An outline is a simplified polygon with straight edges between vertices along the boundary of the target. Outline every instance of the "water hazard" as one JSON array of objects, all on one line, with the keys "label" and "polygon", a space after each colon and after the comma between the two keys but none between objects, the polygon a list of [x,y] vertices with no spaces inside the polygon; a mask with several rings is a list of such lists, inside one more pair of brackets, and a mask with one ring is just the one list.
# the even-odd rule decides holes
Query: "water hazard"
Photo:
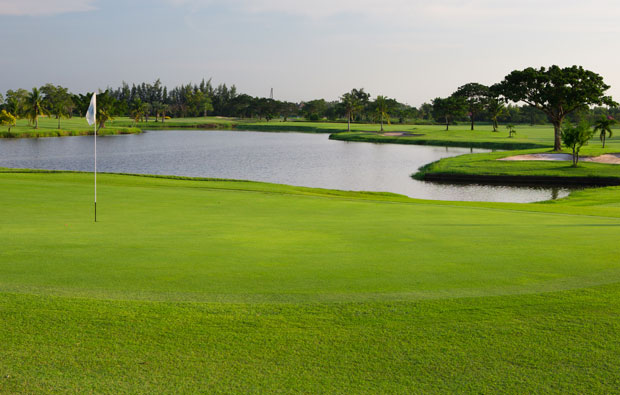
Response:
[{"label": "water hazard", "polygon": [[[488,152],[490,150],[406,145],[359,143],[328,140],[328,135],[322,134],[182,130],[178,131],[152,131],[137,135],[103,136],[97,139],[98,171],[241,179],[304,186],[336,189],[393,192],[416,198],[443,200],[515,202],[532,202],[567,196],[571,189],[558,187],[542,187],[439,184],[414,180],[409,176],[423,165],[443,158],[474,152]],[[93,136],[74,137],[27,139],[0,139],[0,167],[93,171]]]}]

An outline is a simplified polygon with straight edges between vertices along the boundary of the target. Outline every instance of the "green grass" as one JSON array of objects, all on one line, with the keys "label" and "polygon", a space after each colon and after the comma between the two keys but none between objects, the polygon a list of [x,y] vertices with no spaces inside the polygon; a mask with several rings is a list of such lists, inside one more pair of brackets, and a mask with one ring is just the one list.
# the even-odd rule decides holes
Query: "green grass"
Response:
[{"label": "green grass", "polygon": [[[521,149],[552,148],[554,135],[552,125],[517,125],[518,135],[510,139],[502,127],[499,132],[493,132],[490,125],[478,125],[474,131],[469,130],[469,125],[451,126],[449,131],[445,131],[445,127],[437,125],[416,125],[399,129],[415,134],[415,136],[386,136],[375,133],[365,133],[356,131],[341,133],[330,136],[331,139],[347,141],[407,144],[465,147],[514,150]],[[620,152],[620,137],[617,132],[615,137],[608,139],[605,152]],[[593,140],[591,146],[601,146],[597,139]],[[588,147],[584,147],[584,152],[588,151]]]},{"label": "green grass", "polygon": [[[448,180],[452,178],[467,177],[475,178],[496,177],[510,181],[516,181],[521,180],[525,182],[538,179],[574,180],[581,179],[584,183],[593,182],[603,179],[607,182],[614,184],[620,184],[620,166],[616,164],[607,164],[591,162],[580,162],[577,167],[572,167],[572,161],[502,161],[497,159],[531,153],[546,153],[551,151],[547,149],[538,150],[510,151],[464,155],[443,159],[425,166],[413,176],[419,179],[436,179],[440,177]],[[610,145],[603,150],[600,146],[592,146],[584,147],[582,154],[596,156],[606,153],[618,152],[619,148],[616,144]]]},{"label": "green grass", "polygon": [[[26,119],[19,119],[16,126],[11,128],[10,133],[7,127],[0,128],[0,138],[46,137],[57,137],[70,136],[89,135],[94,133],[94,127],[88,125],[85,119],[76,117],[69,119],[61,119],[61,129],[58,128],[58,120],[53,118],[45,117],[39,117],[39,128],[35,129]],[[98,130],[100,135],[113,134],[132,134],[141,133],[141,129],[127,125],[116,124],[112,123],[107,124],[106,128]]]},{"label": "green grass", "polygon": [[619,387],[620,272],[616,243],[620,234],[620,187],[586,190],[554,203],[518,204],[419,201],[391,194],[345,192],[238,181],[199,180],[102,174],[99,178],[99,223],[92,224],[92,175],[78,173],[14,172],[0,171],[2,249],[0,253],[0,392],[149,393],[191,392],[378,393],[611,393]]}]

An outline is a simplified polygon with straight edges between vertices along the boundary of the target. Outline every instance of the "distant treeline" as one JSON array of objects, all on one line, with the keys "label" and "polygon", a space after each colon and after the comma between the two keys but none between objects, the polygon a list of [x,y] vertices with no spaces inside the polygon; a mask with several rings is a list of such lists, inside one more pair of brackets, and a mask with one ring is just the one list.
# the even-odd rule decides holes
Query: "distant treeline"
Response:
[{"label": "distant treeline", "polygon": [[[152,119],[163,123],[167,118],[219,116],[262,119],[266,120],[300,118],[310,121],[339,121],[374,122],[419,123],[490,122],[543,124],[548,122],[547,115],[538,109],[527,105],[505,104],[492,97],[482,100],[488,88],[474,83],[463,86],[447,99],[438,98],[417,108],[383,96],[378,96],[372,101],[371,95],[362,89],[355,89],[342,95],[339,101],[328,101],[320,99],[297,103],[252,96],[238,92],[236,87],[223,84],[214,87],[210,80],[203,80],[198,84],[186,84],[169,89],[158,79],[153,83],[129,84],[123,83],[119,88],[109,88],[98,93],[98,119],[103,127],[107,120],[120,116],[128,116],[137,122]],[[61,86],[47,84],[41,88],[10,90],[4,95],[0,94],[0,109],[17,118],[28,118],[36,128],[39,115],[51,115],[59,120],[75,116],[83,116],[89,105],[92,93],[76,94]],[[620,117],[620,108],[586,108],[571,114],[570,118],[595,118],[603,114],[615,117]]]}]

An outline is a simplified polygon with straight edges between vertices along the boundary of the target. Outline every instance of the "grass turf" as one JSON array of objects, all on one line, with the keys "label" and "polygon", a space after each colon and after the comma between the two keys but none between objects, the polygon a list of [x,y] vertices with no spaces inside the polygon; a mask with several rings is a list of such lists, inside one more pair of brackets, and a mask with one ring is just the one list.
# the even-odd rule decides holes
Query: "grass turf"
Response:
[{"label": "grass turf", "polygon": [[581,191],[559,202],[534,204],[470,203],[419,201],[396,195],[331,191],[247,182],[205,181],[112,175],[100,175],[99,224],[92,224],[92,178],[86,173],[0,172],[3,246],[0,256],[0,391],[5,392],[420,392],[610,393],[619,386],[619,330],[620,264],[615,243],[620,235],[620,187]]},{"label": "grass turf", "polygon": [[[39,128],[35,129],[26,119],[19,119],[16,126],[8,130],[8,127],[4,126],[0,129],[0,138],[16,138],[29,137],[33,138],[40,137],[57,137],[70,136],[89,135],[94,133],[94,127],[88,125],[85,118],[74,117],[70,119],[61,119],[61,128],[58,128],[58,120],[48,117],[39,117]],[[108,123],[106,128],[98,130],[100,135],[113,134],[134,134],[141,133],[141,130],[131,125],[124,125]]]},{"label": "grass turf", "polygon": [[[620,166],[616,164],[609,164],[590,162],[580,162],[577,167],[572,167],[571,161],[503,161],[499,159],[516,155],[535,153],[546,153],[551,151],[547,149],[540,149],[536,150],[510,151],[464,155],[443,159],[423,166],[413,177],[420,179],[433,179],[440,177],[447,179],[462,177],[498,177],[507,181],[523,180],[524,182],[541,177],[552,178],[559,180],[582,179],[584,183],[593,182],[599,179],[605,179],[615,185],[620,182]],[[620,150],[619,145],[613,144],[603,149],[599,146],[585,146],[581,155],[597,156],[606,153],[614,153]]]}]

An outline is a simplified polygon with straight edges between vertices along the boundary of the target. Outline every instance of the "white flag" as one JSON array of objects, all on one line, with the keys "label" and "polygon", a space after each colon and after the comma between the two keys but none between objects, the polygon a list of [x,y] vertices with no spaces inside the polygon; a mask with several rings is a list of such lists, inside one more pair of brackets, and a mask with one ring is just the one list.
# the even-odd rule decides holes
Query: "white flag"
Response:
[{"label": "white flag", "polygon": [[85,116],[87,121],[89,125],[93,126],[96,122],[96,93],[93,93],[93,95],[91,99],[90,105],[87,112]]}]

